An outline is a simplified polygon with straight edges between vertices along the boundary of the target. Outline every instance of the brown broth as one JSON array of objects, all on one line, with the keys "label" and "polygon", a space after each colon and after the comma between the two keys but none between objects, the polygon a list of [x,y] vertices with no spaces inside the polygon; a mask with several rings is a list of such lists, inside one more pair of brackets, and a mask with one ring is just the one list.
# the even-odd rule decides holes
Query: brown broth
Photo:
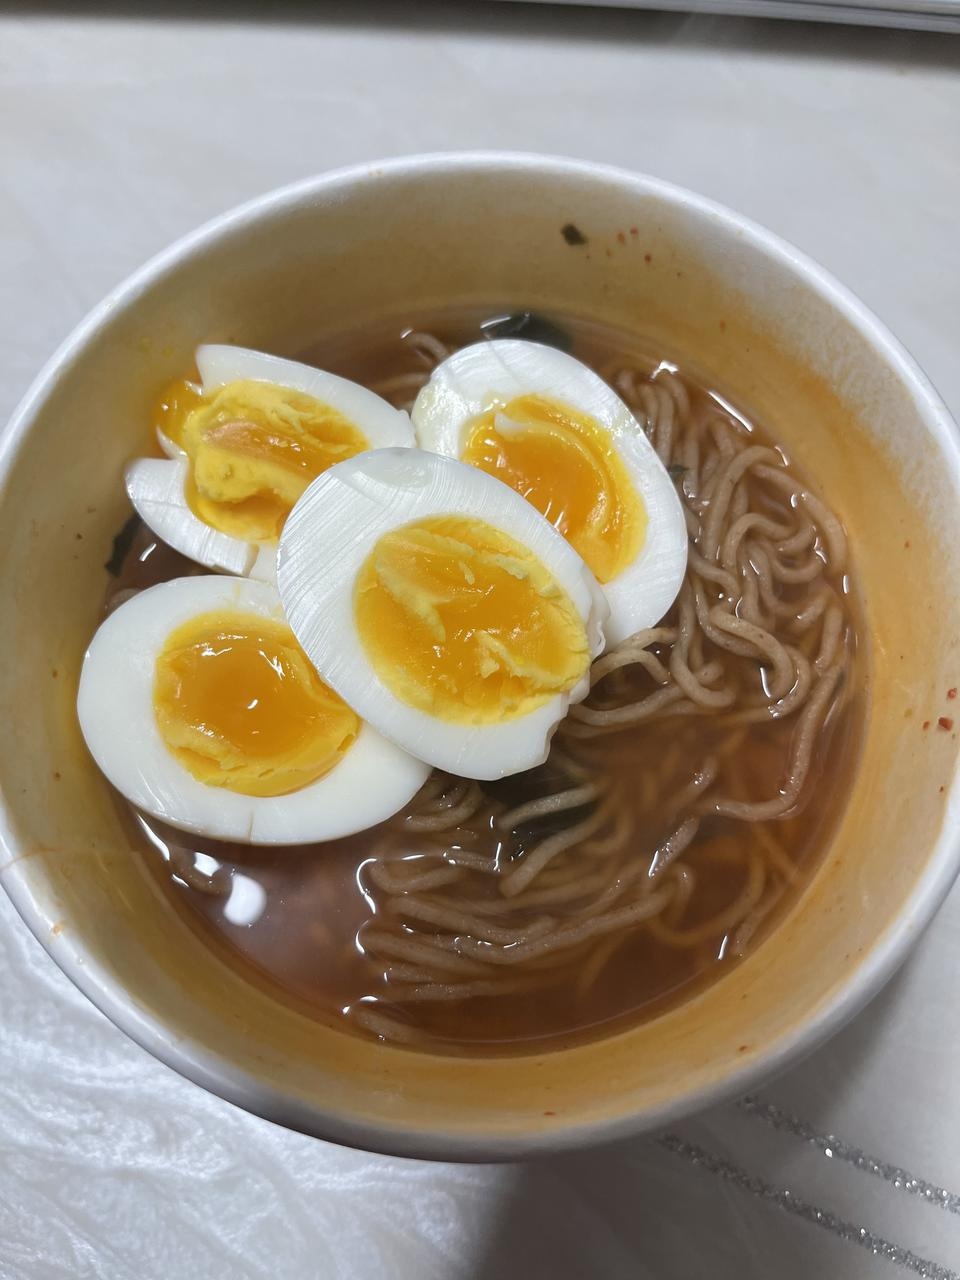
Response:
[{"label": "brown broth", "polygon": [[[737,959],[731,952],[733,925],[697,929],[716,920],[744,889],[750,852],[773,838],[795,869],[747,950],[753,949],[790,907],[814,873],[842,810],[857,752],[862,716],[858,656],[854,654],[841,701],[820,732],[811,773],[799,804],[788,818],[755,826],[723,817],[708,817],[683,859],[695,876],[695,888],[673,928],[684,941],[666,941],[645,924],[581,947],[575,967],[538,990],[405,1006],[398,1016],[415,1031],[421,1046],[446,1052],[514,1052],[563,1044],[654,1015],[724,974]],[[406,862],[422,853],[424,840],[379,828],[327,844],[297,848],[250,848],[186,835],[130,812],[137,846],[170,907],[226,962],[281,1000],[328,1024],[353,1027],[343,1012],[384,993],[384,965],[364,953],[357,934],[385,904],[365,873],[365,863],[387,843],[390,858]],[[598,738],[586,748],[591,765],[632,800],[634,829],[621,860],[648,863],[669,825],[666,801],[689,781],[693,767],[714,749],[728,752],[722,767],[730,790],[750,800],[775,794],[788,762],[792,725],[784,720],[752,724],[732,752],[730,727],[710,720],[679,718]],[[315,345],[302,358],[367,384],[423,370],[423,362],[399,341],[400,325]],[[111,593],[141,587],[198,570],[139,529]],[[660,359],[630,335],[564,320],[574,355],[603,371],[624,355],[655,369]],[[521,853],[525,836],[507,837],[497,831],[490,810],[448,837],[448,842],[506,860]],[[486,311],[417,318],[451,345],[476,340]],[[512,805],[541,792],[550,762],[539,771],[483,786],[493,804]],[[497,884],[478,876],[470,881],[471,900],[497,901]],[[537,826],[537,838],[582,816],[569,813]],[[846,577],[841,585],[856,634],[858,609]],[[695,404],[711,394],[688,376],[684,382]],[[756,682],[756,668],[744,662],[742,680]],[[751,423],[757,442],[772,443]],[[195,867],[184,879],[184,858]]]}]

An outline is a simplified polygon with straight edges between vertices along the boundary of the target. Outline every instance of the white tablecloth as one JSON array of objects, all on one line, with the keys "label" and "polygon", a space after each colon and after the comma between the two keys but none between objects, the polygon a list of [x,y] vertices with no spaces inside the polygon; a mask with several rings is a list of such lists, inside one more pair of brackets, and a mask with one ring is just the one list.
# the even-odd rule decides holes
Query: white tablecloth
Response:
[{"label": "white tablecloth", "polygon": [[[355,3],[257,7],[172,3],[137,21],[91,5],[67,17],[25,11],[0,17],[0,419],[7,414],[48,352],[112,284],[184,230],[259,191],[338,164],[415,151],[460,147],[509,147],[595,157],[670,178],[737,207],[799,243],[855,288],[911,348],[955,410],[960,408],[960,41],[946,37],[649,14],[448,3],[441,5]],[[335,1277],[368,1278],[651,1277],[660,1280],[918,1276],[954,1280],[960,1273],[960,893],[955,892],[911,961],[871,1008],[821,1052],[747,1101],[714,1110],[658,1139],[521,1167],[440,1166],[361,1155],[289,1133],[210,1097],[148,1058],[80,997],[0,898],[0,1274],[5,1280]]]}]

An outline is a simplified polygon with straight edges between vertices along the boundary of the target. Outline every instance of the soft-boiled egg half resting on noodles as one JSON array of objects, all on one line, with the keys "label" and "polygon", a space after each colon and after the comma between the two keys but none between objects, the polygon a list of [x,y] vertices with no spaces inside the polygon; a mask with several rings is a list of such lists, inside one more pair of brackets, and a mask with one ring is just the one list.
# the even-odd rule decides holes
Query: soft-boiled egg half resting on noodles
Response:
[{"label": "soft-boiled egg half resting on noodles", "polygon": [[169,386],[158,404],[156,431],[166,458],[141,458],[128,465],[126,491],[137,513],[159,538],[192,560],[218,571],[274,579],[276,542],[289,511],[311,481],[330,466],[370,448],[413,445],[413,433],[408,415],[362,386],[319,369],[263,353],[226,345],[203,345],[195,352],[201,385],[185,381]]},{"label": "soft-boiled egg half resting on noodles", "polygon": [[328,470],[312,484],[291,513],[280,539],[276,580],[288,623],[322,678],[360,715],[389,739],[428,763],[465,777],[493,779],[536,766],[546,758],[551,735],[569,706],[588,692],[590,663],[604,647],[603,626],[608,610],[602,591],[578,553],[528,502],[492,476],[452,459],[414,449],[387,449],[361,454]]},{"label": "soft-boiled egg half resting on noodles", "polygon": [[146,589],[119,606],[99,627],[84,658],[78,694],[78,717],[87,745],[101,771],[135,807],[176,827],[198,834],[252,844],[300,844],[334,839],[375,825],[403,807],[425,782],[430,768],[382,737],[320,679],[286,623],[275,586],[248,579],[211,575],[177,579]]},{"label": "soft-boiled egg half resting on noodles", "polygon": [[673,483],[632,412],[607,383],[577,359],[554,348],[522,340],[499,339],[462,348],[440,363],[415,401],[412,416],[419,447],[462,460],[503,481],[537,508],[576,549],[602,586],[610,608],[606,639],[612,646],[663,618],[679,591],[687,561],[687,537],[682,507]]}]

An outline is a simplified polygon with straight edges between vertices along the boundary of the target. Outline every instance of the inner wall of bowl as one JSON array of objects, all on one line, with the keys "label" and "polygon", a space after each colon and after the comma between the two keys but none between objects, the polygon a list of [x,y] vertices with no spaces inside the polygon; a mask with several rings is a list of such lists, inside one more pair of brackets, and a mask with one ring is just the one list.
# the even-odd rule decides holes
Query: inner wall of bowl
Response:
[{"label": "inner wall of bowl", "polygon": [[[256,1108],[324,1136],[442,1155],[456,1138],[481,1150],[534,1146],[553,1132],[612,1123],[711,1086],[791,1033],[824,1005],[896,919],[937,839],[957,752],[956,734],[936,727],[957,674],[958,607],[952,590],[960,535],[956,482],[922,424],[922,409],[872,344],[776,253],[732,223],[657,186],[566,167],[475,162],[338,178],[234,221],[115,307],[37,407],[0,502],[0,626],[2,630],[0,771],[15,858],[0,872],[21,906],[46,921],[49,948],[70,969],[81,961],[88,989],[128,993],[127,1026],[169,1059]],[[80,660],[97,620],[112,537],[127,513],[121,483],[123,465],[147,443],[146,410],[161,386],[189,366],[196,343],[220,339],[291,354],[318,335],[440,306],[477,303],[538,307],[632,328],[729,393],[766,424],[814,477],[848,526],[870,631],[868,729],[848,810],[821,871],[791,915],[750,959],[705,993],[656,1020],[596,1044],[517,1059],[448,1060],[381,1047],[313,1024],[244,984],[167,913],[125,842],[111,795],[86,753],[73,714]]]}]

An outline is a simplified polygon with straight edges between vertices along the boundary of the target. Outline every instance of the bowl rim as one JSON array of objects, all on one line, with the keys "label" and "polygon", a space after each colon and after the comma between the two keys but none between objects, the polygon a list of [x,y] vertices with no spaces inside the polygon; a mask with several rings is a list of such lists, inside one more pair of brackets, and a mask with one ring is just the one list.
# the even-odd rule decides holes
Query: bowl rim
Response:
[{"label": "bowl rim", "polygon": [[[440,1160],[481,1161],[521,1159],[626,1139],[667,1125],[698,1110],[744,1092],[815,1049],[863,1008],[889,979],[932,918],[960,870],[960,771],[957,767],[946,799],[941,827],[922,870],[894,920],[844,978],[819,1004],[749,1061],[709,1083],[679,1093],[656,1107],[596,1122],[573,1122],[524,1134],[520,1126],[501,1133],[467,1126],[415,1130],[349,1118],[287,1095],[194,1041],[173,1038],[160,1020],[134,1006],[123,987],[75,953],[65,937],[51,935],[50,922],[31,897],[28,860],[18,857],[18,841],[0,785],[0,882],[29,930],[68,978],[117,1027],[156,1058],[188,1080],[262,1118],[312,1136],[387,1155]],[[813,259],[767,228],[711,199],[664,180],[612,165],[528,152],[483,150],[423,153],[341,167],[268,191],[216,216],[159,252],[115,287],[75,327],[42,368],[15,409],[0,440],[0,504],[12,466],[35,420],[63,374],[77,363],[88,344],[117,311],[131,307],[144,293],[226,236],[303,205],[322,192],[349,191],[359,182],[421,175],[446,176],[513,171],[609,183],[636,196],[652,196],[707,217],[740,236],[814,290],[871,345],[915,401],[918,413],[960,484],[960,430],[918,363],[863,302]]]}]

